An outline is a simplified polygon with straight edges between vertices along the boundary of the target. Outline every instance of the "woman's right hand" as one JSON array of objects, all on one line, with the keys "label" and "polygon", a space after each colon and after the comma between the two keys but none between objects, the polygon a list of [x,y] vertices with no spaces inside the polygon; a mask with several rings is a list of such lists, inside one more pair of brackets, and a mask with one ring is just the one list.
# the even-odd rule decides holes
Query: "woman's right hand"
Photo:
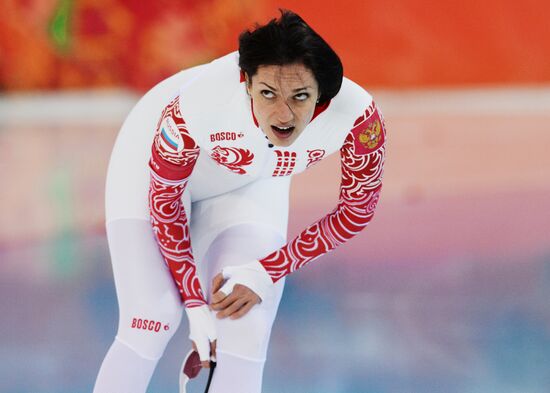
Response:
[{"label": "woman's right hand", "polygon": [[203,306],[189,308],[185,308],[188,317],[190,334],[189,337],[193,343],[193,349],[198,352],[202,366],[206,368],[210,368],[210,361],[216,361],[216,342],[217,336],[215,326],[215,319],[212,312],[207,305],[201,305]]}]

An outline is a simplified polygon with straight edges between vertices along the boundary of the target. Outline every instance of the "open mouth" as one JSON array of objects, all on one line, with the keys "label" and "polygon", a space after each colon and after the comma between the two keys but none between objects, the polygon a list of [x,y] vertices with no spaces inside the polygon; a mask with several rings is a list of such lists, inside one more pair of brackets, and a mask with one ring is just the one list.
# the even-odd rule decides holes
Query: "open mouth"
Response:
[{"label": "open mouth", "polygon": [[282,138],[282,139],[287,138],[291,135],[295,128],[294,126],[283,127],[279,127],[272,125],[271,128],[277,137]]}]

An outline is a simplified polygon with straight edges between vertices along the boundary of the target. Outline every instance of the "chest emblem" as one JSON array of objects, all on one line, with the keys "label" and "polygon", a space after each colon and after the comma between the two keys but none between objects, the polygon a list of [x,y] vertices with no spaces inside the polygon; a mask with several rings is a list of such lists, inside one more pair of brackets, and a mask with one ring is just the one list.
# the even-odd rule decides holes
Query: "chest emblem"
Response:
[{"label": "chest emblem", "polygon": [[242,168],[249,165],[252,163],[254,155],[250,150],[241,148],[225,147],[215,146],[212,151],[211,158],[215,160],[220,165],[224,166],[233,172],[239,174],[245,174],[246,170]]},{"label": "chest emblem", "polygon": [[324,149],[316,149],[312,150],[307,150],[308,156],[308,160],[306,168],[308,168],[313,165],[320,161],[324,156],[326,152],[325,151]]},{"label": "chest emblem", "polygon": [[275,150],[277,157],[277,163],[272,176],[286,176],[290,175],[293,171],[296,164],[296,156],[297,158],[296,152],[292,152]]}]

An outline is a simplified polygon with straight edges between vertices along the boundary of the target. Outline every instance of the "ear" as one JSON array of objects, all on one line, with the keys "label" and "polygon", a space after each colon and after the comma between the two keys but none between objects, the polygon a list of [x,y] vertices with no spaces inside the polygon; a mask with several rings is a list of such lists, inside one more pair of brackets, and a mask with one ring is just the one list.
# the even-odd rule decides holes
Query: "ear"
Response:
[{"label": "ear", "polygon": [[250,96],[251,80],[251,79],[246,72],[244,72],[246,87],[247,92]]}]

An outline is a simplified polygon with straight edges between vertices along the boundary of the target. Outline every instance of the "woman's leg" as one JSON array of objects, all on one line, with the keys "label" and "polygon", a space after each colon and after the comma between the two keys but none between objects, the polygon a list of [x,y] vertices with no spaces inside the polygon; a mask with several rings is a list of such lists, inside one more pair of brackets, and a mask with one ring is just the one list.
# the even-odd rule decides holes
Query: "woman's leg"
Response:
[{"label": "woman's leg", "polygon": [[153,234],[149,221],[141,219],[118,219],[107,224],[107,233],[119,306],[119,323],[117,335],[103,362],[96,381],[94,393],[145,393],[158,361],[162,355],[167,344],[179,326],[183,308],[178,292],[169,271],[162,258]]},{"label": "woman's leg", "polygon": [[[202,285],[210,297],[211,279],[225,267],[244,264],[264,257],[285,244],[288,215],[289,178],[271,178],[258,180],[251,184],[229,193],[193,204],[193,217],[191,231],[192,244]],[[217,348],[217,365],[209,393],[261,393],[263,369],[271,330],[282,294],[284,285],[284,279],[278,281],[272,288],[271,294],[259,304],[254,306],[246,315],[239,319],[216,319],[218,339]]]},{"label": "woman's leg", "polygon": [[[260,304],[256,305],[242,318],[234,320],[228,318],[215,320],[218,334],[217,354],[218,360],[210,392],[215,393],[239,392],[244,393],[257,393],[261,392],[263,370],[271,330],[282,294],[284,285],[284,279],[277,282],[272,288],[272,292]],[[235,266],[261,258],[284,244],[284,238],[278,233],[269,227],[249,223],[231,227],[222,232],[212,243],[205,255],[204,259],[207,264],[210,279],[227,266]]]}]

